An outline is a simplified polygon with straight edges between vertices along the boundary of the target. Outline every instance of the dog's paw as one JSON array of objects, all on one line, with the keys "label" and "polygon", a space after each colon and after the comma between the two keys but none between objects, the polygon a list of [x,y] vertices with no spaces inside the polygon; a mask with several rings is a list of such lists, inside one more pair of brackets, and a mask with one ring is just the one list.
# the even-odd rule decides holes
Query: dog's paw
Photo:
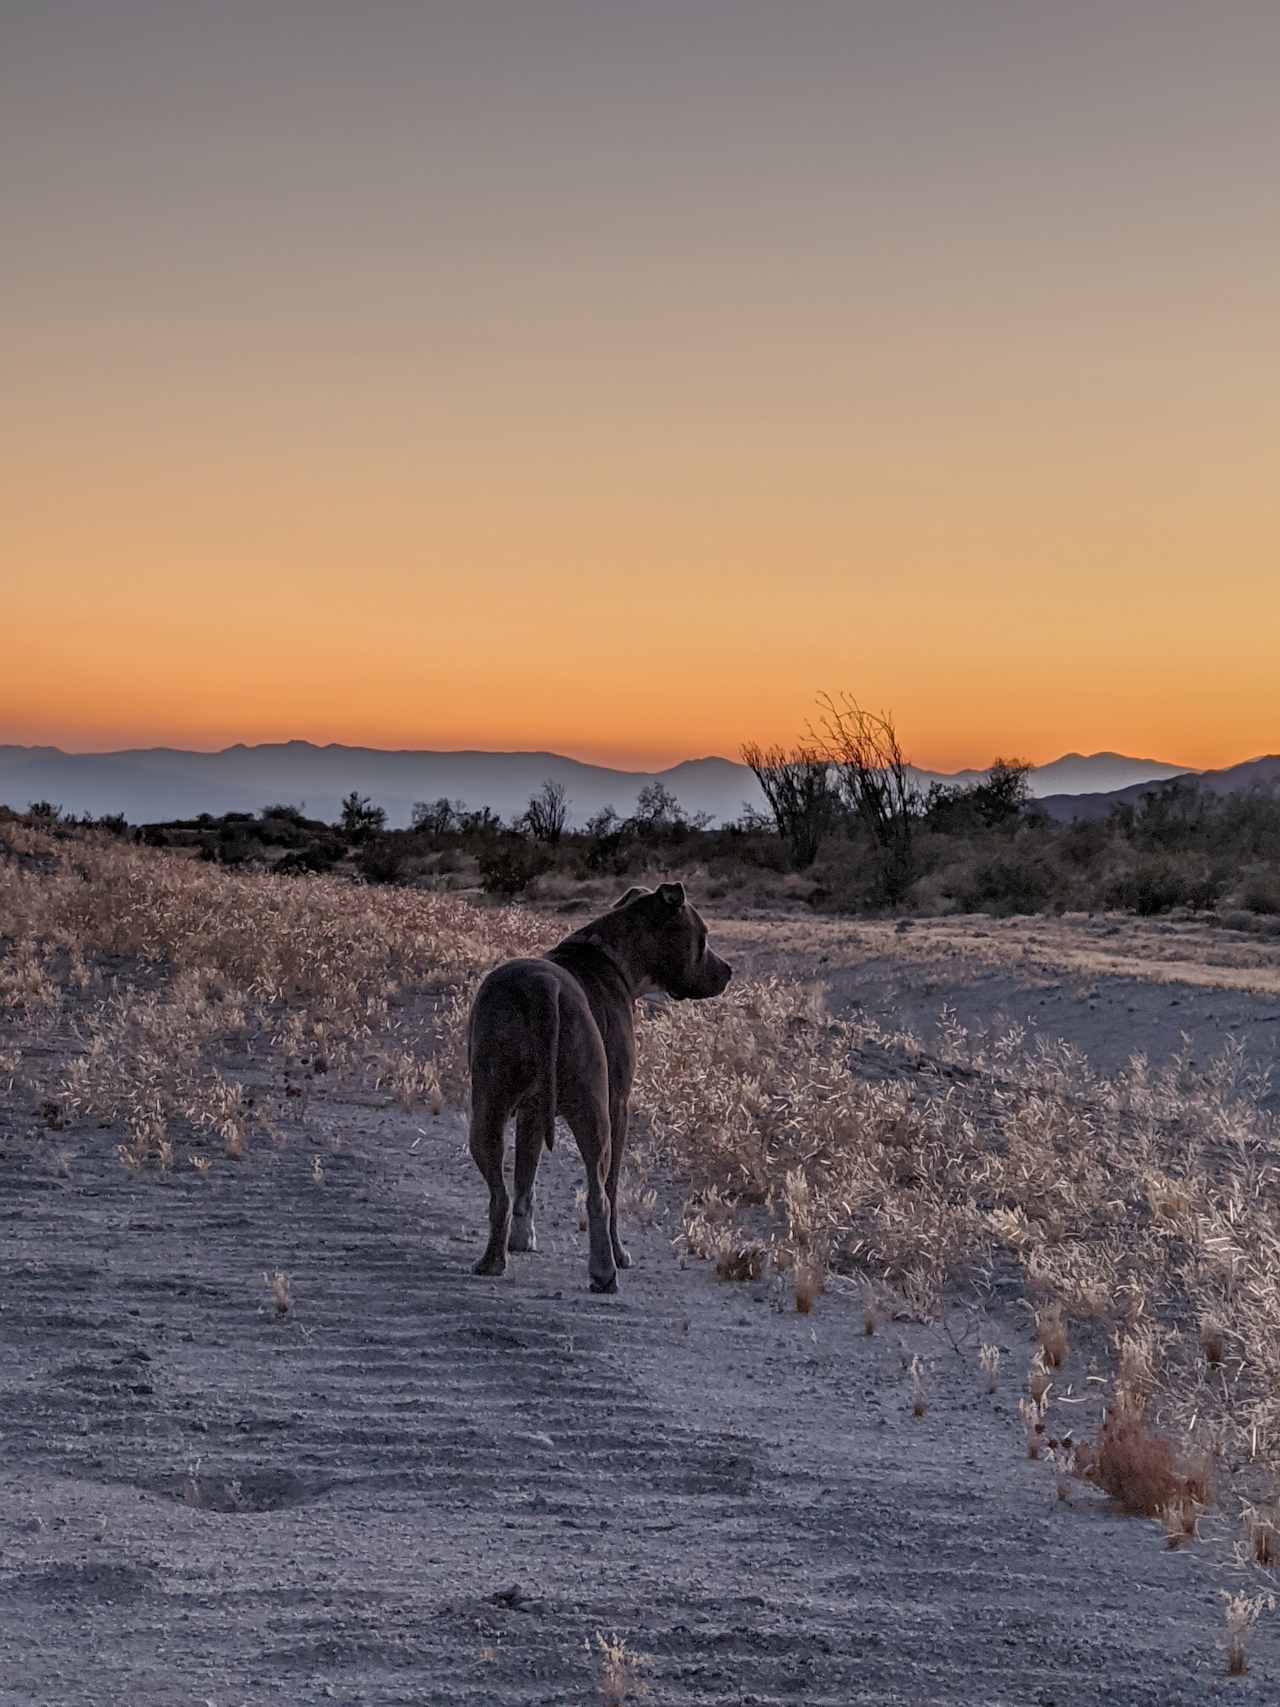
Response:
[{"label": "dog's paw", "polygon": [[506,1265],[505,1258],[496,1257],[487,1252],[472,1267],[473,1274],[485,1276],[500,1276],[505,1273]]},{"label": "dog's paw", "polygon": [[633,1259],[626,1247],[620,1244],[614,1244],[613,1250],[616,1266],[620,1269],[631,1268]]},{"label": "dog's paw", "polygon": [[509,1251],[517,1253],[534,1253],[538,1250],[536,1231],[531,1222],[526,1228],[517,1223],[513,1223],[509,1241]]},{"label": "dog's paw", "polygon": [[608,1294],[616,1294],[618,1290],[616,1271],[605,1278],[592,1277],[590,1283],[590,1289],[593,1293]]}]

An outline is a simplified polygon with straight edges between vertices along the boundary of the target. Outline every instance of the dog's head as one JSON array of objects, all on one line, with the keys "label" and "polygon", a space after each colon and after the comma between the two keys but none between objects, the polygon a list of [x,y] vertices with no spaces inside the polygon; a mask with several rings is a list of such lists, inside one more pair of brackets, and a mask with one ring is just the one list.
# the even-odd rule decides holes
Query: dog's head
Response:
[{"label": "dog's head", "polygon": [[688,900],[682,882],[661,884],[655,891],[633,886],[614,905],[609,919],[623,939],[628,957],[648,982],[677,999],[701,999],[721,995],[732,977],[732,967],[709,948],[706,924]]}]

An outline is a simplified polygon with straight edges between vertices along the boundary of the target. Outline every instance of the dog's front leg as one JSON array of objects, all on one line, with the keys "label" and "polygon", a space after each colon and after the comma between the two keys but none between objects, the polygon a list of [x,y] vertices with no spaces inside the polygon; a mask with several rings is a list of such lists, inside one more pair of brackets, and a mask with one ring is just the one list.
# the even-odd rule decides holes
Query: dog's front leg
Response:
[{"label": "dog's front leg", "polygon": [[602,1089],[601,1095],[585,1107],[575,1111],[569,1122],[586,1166],[586,1203],[588,1222],[590,1286],[594,1292],[612,1293],[617,1291],[617,1268],[610,1234],[609,1205],[606,1187],[610,1164],[610,1133],[607,1101]]},{"label": "dog's front leg", "polygon": [[619,1236],[617,1197],[626,1139],[628,1118],[628,1106],[626,1097],[613,1097],[611,1101],[610,1125],[611,1129],[610,1159],[606,1183],[611,1248],[616,1266],[620,1269],[631,1267],[632,1259]]}]

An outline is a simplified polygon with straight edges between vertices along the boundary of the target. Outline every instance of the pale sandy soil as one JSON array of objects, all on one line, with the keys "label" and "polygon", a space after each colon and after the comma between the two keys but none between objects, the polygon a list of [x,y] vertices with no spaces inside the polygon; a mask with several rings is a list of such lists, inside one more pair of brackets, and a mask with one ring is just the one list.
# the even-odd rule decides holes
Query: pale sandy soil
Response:
[{"label": "pale sandy soil", "polygon": [[1100,917],[991,919],[983,916],[907,922],[835,920],[808,916],[782,920],[757,917],[716,922],[728,954],[745,973],[778,972],[815,979],[835,1010],[855,1008],[888,1025],[905,1024],[927,1040],[945,1006],[978,1038],[987,1039],[1016,1024],[1049,1038],[1062,1037],[1084,1049],[1097,1070],[1115,1072],[1137,1051],[1162,1062],[1189,1043],[1191,1059],[1201,1064],[1236,1039],[1259,1065],[1269,1065],[1280,1047],[1280,941],[1208,926]]}]

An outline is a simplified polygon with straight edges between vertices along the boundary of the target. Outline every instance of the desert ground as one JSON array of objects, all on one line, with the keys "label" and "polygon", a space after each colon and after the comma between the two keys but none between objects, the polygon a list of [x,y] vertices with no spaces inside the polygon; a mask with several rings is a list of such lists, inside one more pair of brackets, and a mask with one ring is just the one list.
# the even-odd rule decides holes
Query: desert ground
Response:
[{"label": "desert ground", "polygon": [[[517,1257],[496,1282],[468,1272],[483,1242],[485,1197],[466,1153],[458,1018],[476,976],[504,953],[551,945],[578,917],[184,867],[161,854],[66,846],[13,833],[0,869],[0,1145],[3,1214],[0,1702],[54,1707],[592,1703],[972,1703],[1046,1707],[1275,1699],[1280,1657],[1259,1549],[1274,1492],[1271,1189],[1277,1156],[1267,1070],[1280,1029],[1280,945],[1216,930],[1105,919],[861,921],[707,915],[738,976],[725,1005],[646,1006],[627,1227],[636,1262],[615,1298],[587,1293],[577,1157],[566,1134],[542,1166],[539,1254]],[[1165,1513],[1134,1515],[1074,1456],[1124,1390],[1180,1452],[1211,1451],[1215,1486],[1181,1530]],[[1245,1628],[1247,1671],[1227,1676],[1227,1614]],[[1206,1352],[1206,1299],[1216,1300],[1224,1345]],[[1060,1363],[1045,1361],[1054,1309],[1066,1328]]]}]

